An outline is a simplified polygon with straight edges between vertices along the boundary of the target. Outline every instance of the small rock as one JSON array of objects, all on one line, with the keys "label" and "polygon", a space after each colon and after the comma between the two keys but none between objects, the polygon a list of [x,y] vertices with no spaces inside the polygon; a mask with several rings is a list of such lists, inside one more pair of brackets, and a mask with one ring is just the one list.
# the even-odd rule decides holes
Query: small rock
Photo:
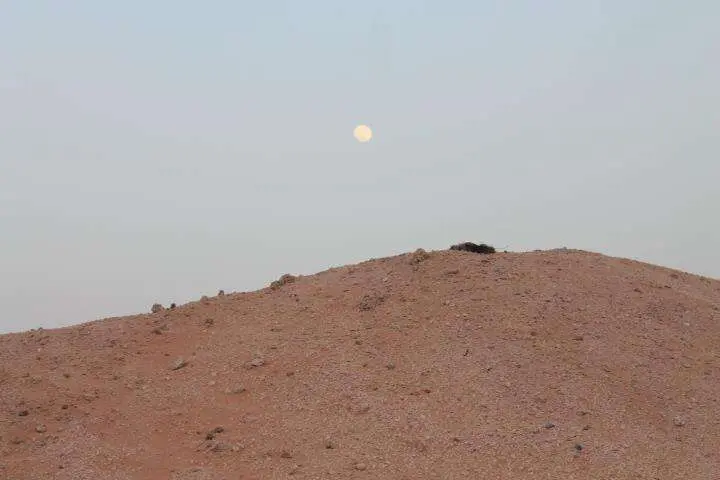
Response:
[{"label": "small rock", "polygon": [[335,447],[335,443],[330,439],[326,439],[324,443],[325,448],[328,449],[334,449]]},{"label": "small rock", "polygon": [[47,427],[44,425],[38,425],[37,427],[36,425],[35,431],[38,433],[44,433],[47,431]]},{"label": "small rock", "polygon": [[355,469],[359,471],[364,471],[367,469],[367,465],[366,464],[361,462],[362,463],[359,463],[355,464]]},{"label": "small rock", "polygon": [[685,419],[679,416],[677,416],[673,418],[673,423],[676,427],[680,427],[685,426],[686,422]]},{"label": "small rock", "polygon": [[391,362],[387,364],[386,367],[388,370],[392,370],[395,369],[396,366],[395,365],[393,362]]},{"label": "small rock", "polygon": [[202,303],[206,303],[210,300],[209,299],[207,296],[203,295],[200,300]]},{"label": "small rock", "polygon": [[230,444],[225,442],[214,442],[211,446],[209,450],[214,453],[218,453],[228,451],[234,450],[234,446]]},{"label": "small rock", "polygon": [[164,310],[164,308],[161,304],[157,303],[156,303],[152,305],[151,310],[151,311],[153,314],[158,313]]},{"label": "small rock", "polygon": [[582,444],[576,443],[574,446],[575,450],[578,452],[582,451],[584,447]]},{"label": "small rock", "polygon": [[218,433],[222,433],[225,429],[222,427],[217,427],[212,430],[206,434],[206,440],[211,440],[215,438],[215,437]]},{"label": "small rock", "polygon": [[265,363],[265,361],[261,358],[257,357],[252,360],[251,359],[250,366],[253,367],[259,367],[264,365]]},{"label": "small rock", "polygon": [[175,303],[171,303],[170,308],[172,310],[176,308],[176,304]]},{"label": "small rock", "polygon": [[386,296],[381,294],[366,294],[361,297],[358,307],[361,311],[370,311],[376,308],[386,300]]},{"label": "small rock", "polygon": [[225,294],[224,290],[219,290],[218,295],[219,296],[224,296]]},{"label": "small rock", "polygon": [[419,248],[411,254],[409,263],[412,265],[417,265],[422,262],[430,258],[430,254],[423,249]]},{"label": "small rock", "polygon": [[281,458],[283,458],[287,459],[292,458],[292,454],[287,450],[283,450],[280,455]]},{"label": "small rock", "polygon": [[172,370],[178,370],[188,365],[188,363],[184,358],[180,357],[172,364],[171,369]]},{"label": "small rock", "polygon": [[246,391],[246,388],[241,386],[240,386],[238,387],[237,387],[230,389],[227,390],[226,393],[231,394],[238,394],[242,393]]},{"label": "small rock", "polygon": [[545,423],[544,426],[545,429],[551,429],[555,427],[556,425],[552,422],[549,421]]},{"label": "small rock", "polygon": [[29,411],[27,410],[23,410],[19,412],[18,411],[18,416],[24,417],[29,415]]},{"label": "small rock", "polygon": [[294,283],[297,279],[297,277],[290,274],[284,274],[277,280],[272,282],[270,286],[271,289],[275,290],[287,284]]}]

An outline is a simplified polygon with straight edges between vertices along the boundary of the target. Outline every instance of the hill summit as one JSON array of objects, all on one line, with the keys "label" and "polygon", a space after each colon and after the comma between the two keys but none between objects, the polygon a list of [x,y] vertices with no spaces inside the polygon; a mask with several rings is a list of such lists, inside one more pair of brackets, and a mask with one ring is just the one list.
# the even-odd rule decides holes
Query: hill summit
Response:
[{"label": "hill summit", "polygon": [[0,479],[81,480],[394,479],[706,479],[715,478],[720,469],[720,281],[643,263],[576,250],[480,254],[461,249],[441,251],[418,251],[337,268],[307,276],[286,275],[259,292],[226,293],[171,308],[152,307],[154,313],[102,320],[66,328],[0,335]]}]

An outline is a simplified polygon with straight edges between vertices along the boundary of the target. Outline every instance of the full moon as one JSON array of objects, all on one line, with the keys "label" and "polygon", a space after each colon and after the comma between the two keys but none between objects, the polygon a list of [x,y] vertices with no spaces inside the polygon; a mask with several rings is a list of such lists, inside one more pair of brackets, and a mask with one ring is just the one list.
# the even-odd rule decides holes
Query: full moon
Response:
[{"label": "full moon", "polygon": [[373,134],[371,129],[365,125],[358,125],[354,130],[353,134],[357,141],[364,143],[369,142],[372,138]]}]

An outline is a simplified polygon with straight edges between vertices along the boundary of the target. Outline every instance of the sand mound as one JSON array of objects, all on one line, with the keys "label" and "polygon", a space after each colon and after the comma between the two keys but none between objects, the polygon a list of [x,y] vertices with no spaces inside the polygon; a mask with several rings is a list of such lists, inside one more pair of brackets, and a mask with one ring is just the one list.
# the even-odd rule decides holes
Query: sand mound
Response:
[{"label": "sand mound", "polygon": [[575,250],[479,255],[460,250],[409,254],[333,269],[312,276],[288,277],[259,292],[226,294],[144,315],[103,320],[65,329],[33,331],[0,336],[0,478],[7,479],[336,479],[452,479],[499,478],[710,479],[720,471],[720,282],[651,265]]}]

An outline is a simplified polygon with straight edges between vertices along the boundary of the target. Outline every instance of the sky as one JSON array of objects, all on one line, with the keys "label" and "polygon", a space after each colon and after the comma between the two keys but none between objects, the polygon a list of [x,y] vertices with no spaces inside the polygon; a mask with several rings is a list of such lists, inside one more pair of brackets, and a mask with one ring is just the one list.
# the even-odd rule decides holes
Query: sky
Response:
[{"label": "sky", "polygon": [[[442,249],[461,241],[485,242],[512,251],[570,247],[641,260],[719,279],[720,131],[720,1],[460,1],[208,1],[100,2],[93,0],[6,0],[0,2],[0,332],[59,327],[108,317],[148,312],[152,303],[184,303],[218,292],[259,290],[284,273],[311,274],[328,268],[411,251]],[[357,143],[352,132],[358,124],[368,124],[375,134],[369,143]]]}]

